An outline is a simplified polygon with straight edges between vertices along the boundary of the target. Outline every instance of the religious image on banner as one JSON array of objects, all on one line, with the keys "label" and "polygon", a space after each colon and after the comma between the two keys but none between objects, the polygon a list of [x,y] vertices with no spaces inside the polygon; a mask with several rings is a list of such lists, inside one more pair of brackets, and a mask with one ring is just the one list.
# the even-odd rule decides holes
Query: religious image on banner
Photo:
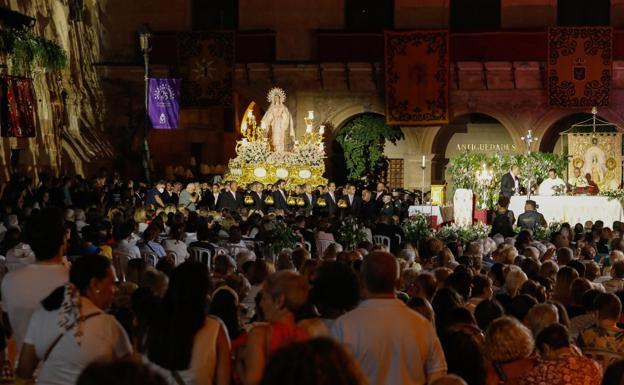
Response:
[{"label": "religious image on banner", "polygon": [[570,181],[574,176],[574,169],[580,169],[582,177],[589,174],[592,181],[596,183],[601,191],[615,190],[619,188],[622,176],[621,162],[622,142],[622,133],[578,134],[568,134],[568,151],[570,158],[570,164],[568,168],[568,176]]},{"label": "religious image on banner", "polygon": [[392,125],[418,125],[448,123],[449,83],[449,43],[447,31],[419,31],[403,32],[385,31],[385,79],[386,123]]},{"label": "religious image on banner", "polygon": [[554,27],[549,29],[548,38],[548,96],[550,105],[560,107],[603,106],[609,105],[612,74],[612,29],[608,27]]},{"label": "religious image on banner", "polygon": [[2,98],[4,99],[2,105],[2,120],[1,135],[4,137],[35,137],[35,102],[32,79],[20,77],[8,76],[4,76]]},{"label": "religious image on banner", "polygon": [[186,32],[177,34],[178,62],[180,74],[183,80],[181,84],[181,102],[183,107],[224,106],[232,106],[232,100],[234,55],[234,33],[225,31],[206,31],[204,32]]},{"label": "religious image on banner", "polygon": [[148,114],[151,124],[154,129],[171,129],[178,128],[179,114],[180,90],[180,79],[166,79],[150,78],[148,92],[149,96],[148,103]]}]

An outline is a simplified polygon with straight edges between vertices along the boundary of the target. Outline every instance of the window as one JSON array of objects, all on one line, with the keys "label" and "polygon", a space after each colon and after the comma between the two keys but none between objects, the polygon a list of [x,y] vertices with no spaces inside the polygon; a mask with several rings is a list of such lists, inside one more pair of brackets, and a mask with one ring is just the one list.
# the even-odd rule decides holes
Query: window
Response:
[{"label": "window", "polygon": [[192,5],[192,21],[194,30],[208,30],[212,29],[235,30],[238,28],[238,0],[193,0]]},{"label": "window", "polygon": [[356,31],[382,31],[385,29],[392,29],[394,25],[394,0],[345,0],[345,22],[347,30]]},{"label": "window", "polygon": [[450,0],[450,18],[449,23],[451,32],[470,32],[493,31],[500,30],[501,26],[501,0]]},{"label": "window", "polygon": [[404,159],[388,159],[388,173],[387,178],[388,184],[388,188],[392,189],[397,188],[403,188],[404,178]]},{"label": "window", "polygon": [[609,0],[559,0],[557,3],[558,26],[606,26],[610,25],[610,11],[611,5]]}]

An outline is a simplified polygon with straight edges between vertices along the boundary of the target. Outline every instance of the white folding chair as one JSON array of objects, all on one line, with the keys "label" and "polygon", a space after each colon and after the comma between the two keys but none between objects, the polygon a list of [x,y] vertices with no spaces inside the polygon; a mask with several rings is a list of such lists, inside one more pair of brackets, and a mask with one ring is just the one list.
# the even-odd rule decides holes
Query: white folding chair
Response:
[{"label": "white folding chair", "polygon": [[189,259],[195,262],[201,263],[207,266],[210,272],[211,269],[211,262],[212,254],[210,249],[198,247],[191,247],[187,250],[189,250],[190,255]]},{"label": "white folding chair", "polygon": [[249,250],[254,251],[255,251],[255,241],[251,240],[243,240],[243,241]]},{"label": "white folding chair", "polygon": [[373,235],[373,244],[376,245],[380,245],[385,246],[388,250],[390,249],[391,241],[389,237],[388,236],[378,235]]},{"label": "white folding chair", "polygon": [[191,233],[187,232],[186,231],[184,241],[187,247],[192,243],[198,240],[197,237],[197,233],[195,232]]},{"label": "white folding chair", "polygon": [[184,262],[185,261],[181,259],[175,251],[170,250],[166,250],[167,257],[172,258],[174,261],[175,266],[177,266]]},{"label": "white folding chair", "polygon": [[129,254],[117,251],[113,251],[112,255],[113,259],[112,260],[115,273],[118,282],[125,282],[126,278],[127,268],[128,262],[130,258]]},{"label": "white folding chair", "polygon": [[142,250],[141,255],[146,264],[155,267],[157,263],[159,258],[158,257],[154,252],[148,251],[143,251]]},{"label": "white folding chair", "polygon": [[311,243],[307,241],[304,241],[303,244],[304,248],[309,252],[311,252]]},{"label": "white folding chair", "polygon": [[395,238],[396,237],[398,241],[398,245],[401,245],[402,241],[402,239],[401,235],[397,234],[395,234]]}]

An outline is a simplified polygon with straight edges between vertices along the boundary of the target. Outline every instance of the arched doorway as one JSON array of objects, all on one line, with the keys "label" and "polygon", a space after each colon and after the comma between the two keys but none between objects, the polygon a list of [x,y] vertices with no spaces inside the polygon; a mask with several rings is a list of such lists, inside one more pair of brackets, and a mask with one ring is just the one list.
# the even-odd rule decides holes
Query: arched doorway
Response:
[{"label": "arched doorway", "polygon": [[325,163],[327,179],[334,182],[338,185],[344,185],[347,181],[347,175],[348,175],[344,153],[341,145],[336,140],[336,138],[341,129],[359,117],[364,116],[383,117],[382,114],[371,112],[364,112],[353,115],[346,119],[336,127],[328,127],[328,123],[325,123],[326,127],[326,132],[330,132],[331,134],[325,137],[326,158]]},{"label": "arched doorway", "polygon": [[[550,152],[560,154],[564,154],[563,142],[560,134],[569,129],[572,125],[592,119],[592,114],[588,113],[573,113],[558,120],[546,130],[540,143],[539,150],[541,152]],[[599,120],[608,121],[599,115],[596,116]]]},{"label": "arched doorway", "polygon": [[488,153],[495,151],[516,153],[517,149],[509,130],[497,119],[488,114],[480,113],[468,113],[456,117],[448,124],[441,127],[433,141],[432,146],[433,157],[432,162],[432,184],[440,183],[449,180],[446,175],[446,168],[450,160],[455,156],[466,151]]}]

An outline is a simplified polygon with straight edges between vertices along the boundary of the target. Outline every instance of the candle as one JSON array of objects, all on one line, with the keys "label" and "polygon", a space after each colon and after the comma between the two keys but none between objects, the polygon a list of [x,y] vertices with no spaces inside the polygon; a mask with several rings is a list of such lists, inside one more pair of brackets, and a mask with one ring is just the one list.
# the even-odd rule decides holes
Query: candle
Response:
[{"label": "candle", "polygon": [[325,129],[324,125],[321,125],[319,129],[319,134],[322,134],[320,135],[324,134],[324,127]]},{"label": "candle", "polygon": [[249,110],[247,116],[249,117],[247,118],[252,118],[253,114],[252,110]]},{"label": "candle", "polygon": [[312,110],[308,111],[308,118],[310,119],[314,119],[314,111],[310,111]]},{"label": "candle", "polygon": [[261,123],[261,127],[262,129],[266,129],[266,125],[267,126],[265,121],[262,121]]},{"label": "candle", "polygon": [[299,143],[298,140],[295,140],[295,146],[298,146]]},{"label": "candle", "polygon": [[426,158],[424,154],[422,157],[422,166],[420,167],[425,168],[426,166]]},{"label": "candle", "polygon": [[306,133],[308,134],[312,132],[312,127],[311,125],[307,125],[306,128]]},{"label": "candle", "polygon": [[242,143],[244,145],[248,144],[247,143],[247,139],[245,138],[243,138]]}]

